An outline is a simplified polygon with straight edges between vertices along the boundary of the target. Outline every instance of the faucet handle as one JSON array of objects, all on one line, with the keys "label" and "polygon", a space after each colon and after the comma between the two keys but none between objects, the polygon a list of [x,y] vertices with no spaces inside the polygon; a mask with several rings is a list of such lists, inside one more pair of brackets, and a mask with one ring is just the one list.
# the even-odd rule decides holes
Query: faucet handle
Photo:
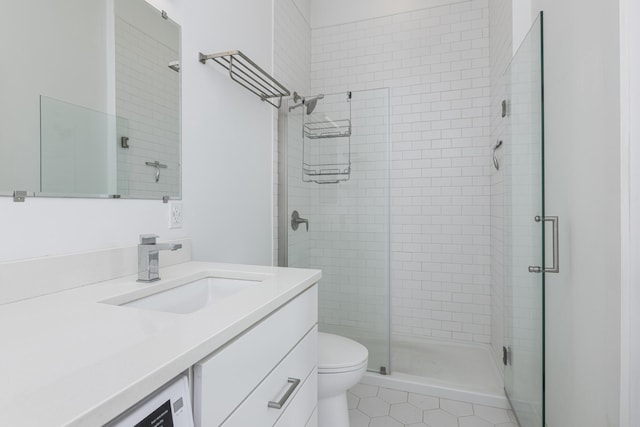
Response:
[{"label": "faucet handle", "polygon": [[157,243],[156,239],[160,236],[153,234],[143,234],[141,235],[140,236],[140,244],[147,245],[154,245]]}]

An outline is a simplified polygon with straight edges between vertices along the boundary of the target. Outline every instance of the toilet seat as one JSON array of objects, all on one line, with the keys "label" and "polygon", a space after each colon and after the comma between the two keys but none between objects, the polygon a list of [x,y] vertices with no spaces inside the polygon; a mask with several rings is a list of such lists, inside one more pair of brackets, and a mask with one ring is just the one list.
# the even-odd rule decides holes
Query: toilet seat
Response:
[{"label": "toilet seat", "polygon": [[318,359],[318,374],[324,374],[339,373],[357,371],[366,367],[368,356],[368,350],[361,344],[350,339],[337,335],[325,333],[318,333],[318,346],[319,350]]}]

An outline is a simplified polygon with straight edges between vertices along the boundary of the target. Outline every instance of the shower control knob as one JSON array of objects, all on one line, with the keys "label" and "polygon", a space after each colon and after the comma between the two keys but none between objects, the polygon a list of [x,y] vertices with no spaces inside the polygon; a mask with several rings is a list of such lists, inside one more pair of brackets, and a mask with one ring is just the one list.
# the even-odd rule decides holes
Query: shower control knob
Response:
[{"label": "shower control knob", "polygon": [[300,224],[304,223],[306,226],[306,230],[308,233],[309,225],[308,219],[301,218],[297,210],[292,211],[291,220],[291,226],[294,231],[297,231],[299,224]]}]

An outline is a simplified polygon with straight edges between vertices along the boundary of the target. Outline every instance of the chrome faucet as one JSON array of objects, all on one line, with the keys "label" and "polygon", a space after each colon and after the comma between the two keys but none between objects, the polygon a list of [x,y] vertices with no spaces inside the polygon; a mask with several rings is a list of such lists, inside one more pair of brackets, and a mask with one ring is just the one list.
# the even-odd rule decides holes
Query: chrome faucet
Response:
[{"label": "chrome faucet", "polygon": [[182,248],[182,244],[159,244],[155,241],[159,236],[151,234],[147,234],[145,235],[140,235],[140,243],[138,246],[138,282],[144,282],[148,283],[160,280],[159,273],[159,250],[169,250],[173,251]]}]

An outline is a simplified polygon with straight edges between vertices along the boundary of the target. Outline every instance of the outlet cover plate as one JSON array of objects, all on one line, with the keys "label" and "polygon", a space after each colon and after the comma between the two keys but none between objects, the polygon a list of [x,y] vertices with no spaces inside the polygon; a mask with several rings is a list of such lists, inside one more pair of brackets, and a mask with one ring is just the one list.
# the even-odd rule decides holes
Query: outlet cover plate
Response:
[{"label": "outlet cover plate", "polygon": [[169,228],[172,229],[178,228],[182,228],[183,222],[183,211],[181,202],[169,202]]}]

